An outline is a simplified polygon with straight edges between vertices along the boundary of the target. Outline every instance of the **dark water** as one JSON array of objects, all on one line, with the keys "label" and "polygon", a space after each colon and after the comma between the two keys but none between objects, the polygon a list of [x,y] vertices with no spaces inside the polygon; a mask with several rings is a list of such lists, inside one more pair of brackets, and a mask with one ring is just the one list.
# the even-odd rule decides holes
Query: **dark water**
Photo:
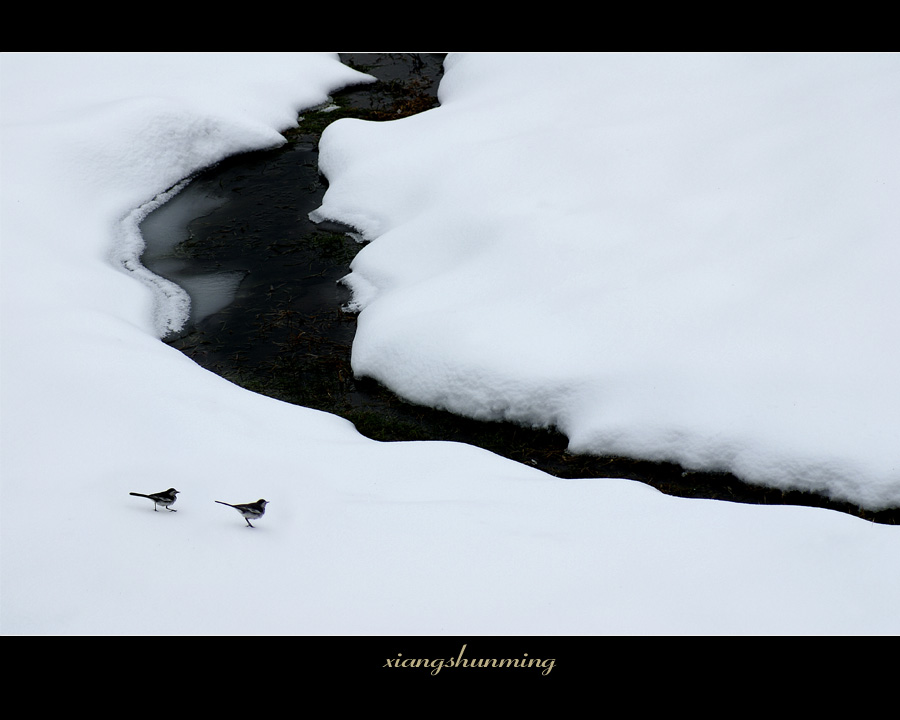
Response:
[{"label": "dark water", "polygon": [[324,126],[340,117],[359,117],[375,121],[390,120],[434,107],[442,68],[441,55],[342,55],[343,61],[379,78],[379,82],[345,89],[333,96],[338,109],[304,111],[299,129],[286,134],[290,143],[279,149],[236,156],[197,176],[183,192],[147,218],[141,228],[149,247],[142,260],[149,269],[183,286],[192,296],[192,318],[182,332],[164,339],[206,368],[255,392],[340,415],[352,421],[361,433],[379,440],[451,440],[474,444],[561,477],[624,477],[647,483],[669,494],[749,503],[805,505],[830,508],[882,523],[900,524],[900,509],[873,513],[815,495],[751,486],[726,473],[686,473],[678,465],[623,458],[567,454],[567,439],[556,431],[476,421],[406,403],[372,380],[353,377],[349,359],[357,318],[341,309],[350,295],[340,283],[360,246],[342,226],[311,223],[307,214],[319,206],[327,185],[316,167],[318,139]]}]

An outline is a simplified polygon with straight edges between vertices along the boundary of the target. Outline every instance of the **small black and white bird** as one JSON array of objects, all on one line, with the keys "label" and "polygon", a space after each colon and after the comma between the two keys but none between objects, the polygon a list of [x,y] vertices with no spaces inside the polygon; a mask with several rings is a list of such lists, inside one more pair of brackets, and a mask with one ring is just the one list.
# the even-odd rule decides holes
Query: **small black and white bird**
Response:
[{"label": "small black and white bird", "polygon": [[260,499],[253,503],[235,505],[219,501],[214,502],[228,506],[235,509],[244,517],[249,527],[254,527],[249,519],[257,519],[261,517],[265,514],[265,508],[268,503],[265,499]]},{"label": "small black and white bird", "polygon": [[168,490],[151,494],[146,494],[131,492],[129,495],[147,498],[154,501],[154,511],[157,511],[157,505],[161,505],[172,512],[178,512],[170,507],[170,506],[176,502],[176,496],[180,492],[173,488],[169,488]]}]

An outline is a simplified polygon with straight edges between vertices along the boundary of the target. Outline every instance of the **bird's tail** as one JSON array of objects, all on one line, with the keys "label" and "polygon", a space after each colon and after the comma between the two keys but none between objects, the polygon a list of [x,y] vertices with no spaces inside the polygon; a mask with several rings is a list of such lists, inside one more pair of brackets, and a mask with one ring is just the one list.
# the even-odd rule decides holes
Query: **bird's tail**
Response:
[{"label": "bird's tail", "polygon": [[150,496],[145,494],[130,492],[129,494],[133,496],[143,497],[146,498],[150,498]]},{"label": "bird's tail", "polygon": [[214,501],[217,503],[229,506],[230,507],[235,507],[235,506],[229,503],[224,502],[220,501]]}]

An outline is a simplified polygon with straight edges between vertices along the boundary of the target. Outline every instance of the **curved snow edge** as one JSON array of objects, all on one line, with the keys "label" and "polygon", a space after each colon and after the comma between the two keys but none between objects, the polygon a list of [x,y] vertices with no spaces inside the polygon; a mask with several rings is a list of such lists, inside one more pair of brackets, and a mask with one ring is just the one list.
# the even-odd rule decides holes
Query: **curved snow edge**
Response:
[{"label": "curved snow edge", "polygon": [[141,260],[146,244],[140,230],[140,225],[149,214],[163,205],[184,189],[192,180],[187,178],[129,213],[120,223],[121,231],[119,241],[115,243],[111,253],[111,259],[114,264],[132,275],[149,288],[154,297],[153,324],[157,337],[162,338],[171,333],[180,331],[185,325],[190,315],[191,301],[187,292],[177,284],[152,272],[142,264]]}]

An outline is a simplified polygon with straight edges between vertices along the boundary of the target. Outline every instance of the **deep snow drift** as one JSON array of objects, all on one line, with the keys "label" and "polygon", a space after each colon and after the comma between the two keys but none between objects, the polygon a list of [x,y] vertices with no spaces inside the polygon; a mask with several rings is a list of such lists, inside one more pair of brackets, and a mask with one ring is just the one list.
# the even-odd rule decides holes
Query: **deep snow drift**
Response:
[{"label": "deep snow drift", "polygon": [[559,426],[575,450],[673,460],[693,469],[729,470],[753,483],[812,490],[876,509],[900,505],[900,182],[900,55],[572,55],[451,55],[440,89],[441,109],[386,125],[344,120],[326,129],[319,164],[331,183],[318,216],[351,223],[373,242],[356,258],[348,282],[362,311],[353,356],[354,371],[377,378],[408,399],[477,417]]},{"label": "deep snow drift", "polygon": [[[261,633],[345,634],[894,633],[900,631],[897,529],[810,507],[763,507],[670,498],[635,482],[594,478],[566,482],[459,443],[372,443],[339,418],[255,395],[212,375],[157,339],[179,305],[179,293],[141,272],[135,218],[166,191],[196,170],[230,154],[277,144],[298,113],[344,84],[367,80],[328,54],[1,55],[2,351],[0,395],[2,493],[0,629],[4,633]],[[720,460],[722,446],[743,438],[755,459],[769,431],[750,421],[766,400],[784,405],[765,373],[792,399],[854,353],[836,342],[800,379],[777,362],[781,347],[801,362],[812,359],[781,322],[776,347],[755,346],[761,377],[743,379],[764,396],[753,405],[720,367],[704,383],[690,363],[708,364],[719,343],[730,347],[739,372],[751,366],[728,336],[707,337],[704,327],[747,334],[741,323],[711,324],[709,300],[759,333],[768,326],[751,310],[783,293],[795,322],[816,298],[794,282],[755,286],[768,244],[752,218],[776,213],[771,198],[745,193],[733,177],[717,252],[702,238],[662,230],[694,227],[720,204],[714,187],[703,203],[701,176],[653,162],[656,155],[679,150],[666,110],[677,98],[634,59],[547,56],[451,58],[440,110],[379,127],[343,122],[329,137],[324,158],[334,185],[325,205],[375,238],[353,270],[363,311],[357,361],[363,370],[382,372],[391,358],[425,395],[444,377],[442,404],[478,402],[485,412],[560,422],[583,445],[600,433],[647,451],[663,452],[680,432],[688,452],[703,454],[702,435],[715,425],[722,435],[707,459]],[[877,285],[893,256],[868,252],[888,224],[878,191],[855,196],[872,207],[855,252],[840,258],[838,296],[812,336],[862,316],[858,337],[873,356],[822,399],[815,426],[805,446],[794,433],[765,455],[833,467],[866,461],[858,492],[876,499],[895,493],[887,471],[895,423],[883,404],[897,388],[884,373],[887,321],[856,278],[866,268],[885,306],[897,298]],[[823,284],[843,242],[843,214],[824,207],[820,252],[788,243],[771,272],[791,274],[790,256],[806,256],[815,288]],[[853,100],[848,110],[877,102],[884,57],[867,60],[874,70],[824,57]],[[763,176],[747,137],[722,125],[719,136],[734,138],[719,175],[745,155],[750,188]],[[247,502],[263,497],[271,502],[255,529],[214,501]],[[841,395],[847,427],[872,454],[848,454],[829,413]],[[151,492],[179,488],[177,513],[159,512],[128,492]],[[611,147],[586,131],[587,103],[619,141]],[[598,209],[598,162],[616,173],[605,184],[611,198]],[[727,212],[743,215],[746,243],[728,232]],[[657,331],[672,344],[665,361],[651,352]],[[634,218],[641,207],[655,216],[656,235]],[[651,432],[637,433],[653,406],[662,412]],[[651,196],[640,200],[629,177],[643,176]],[[684,283],[704,289],[698,300],[675,292]],[[826,187],[840,180],[824,164],[817,173]],[[700,315],[693,326],[675,328],[691,307]],[[870,433],[853,425],[868,404]],[[896,189],[893,163],[885,162],[884,183]],[[709,170],[715,158],[681,151]],[[750,275],[737,275],[731,253],[741,256]],[[878,132],[860,139],[863,149],[884,140]],[[644,280],[665,283],[670,292],[653,293]],[[799,220],[778,236],[808,232]],[[534,259],[536,237],[545,238],[539,266]],[[796,189],[786,162],[783,190]],[[818,431],[837,442],[822,452]],[[681,333],[698,343],[694,358]],[[605,350],[619,346],[617,366]]]}]

